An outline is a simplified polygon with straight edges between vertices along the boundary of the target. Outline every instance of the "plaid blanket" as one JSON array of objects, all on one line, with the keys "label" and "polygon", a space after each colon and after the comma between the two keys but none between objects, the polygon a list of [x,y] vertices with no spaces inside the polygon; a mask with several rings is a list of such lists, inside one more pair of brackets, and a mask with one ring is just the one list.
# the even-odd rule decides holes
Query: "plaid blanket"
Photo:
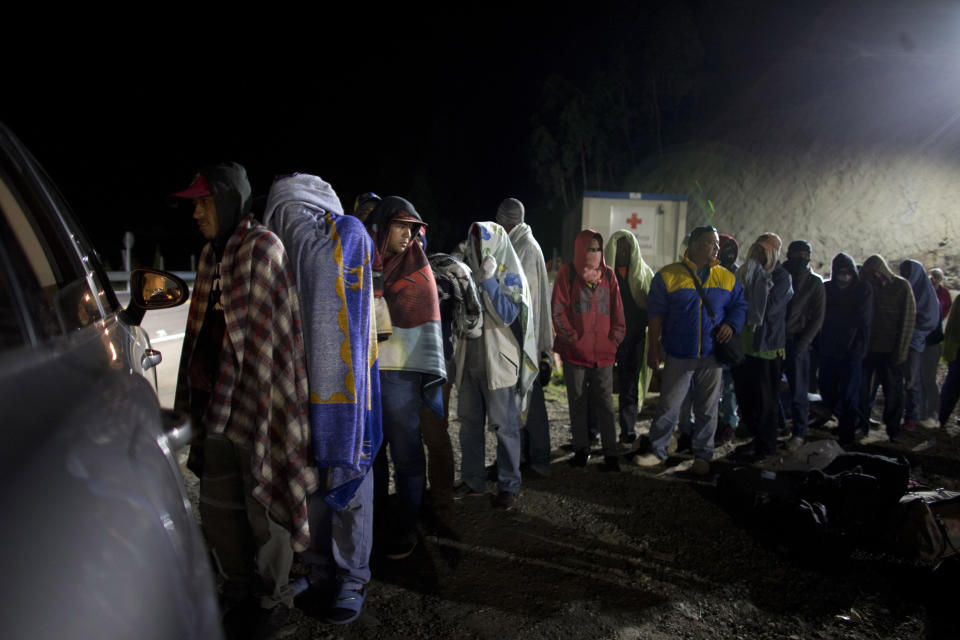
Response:
[{"label": "plaid blanket", "polygon": [[[220,268],[226,332],[220,356],[217,380],[203,420],[205,428],[214,433],[223,433],[236,444],[252,448],[251,472],[257,484],[252,493],[270,511],[271,517],[291,530],[293,550],[304,551],[310,541],[306,497],[318,488],[317,470],[311,465],[310,436],[307,407],[308,390],[299,301],[292,273],[282,244],[276,236],[249,216],[242,221],[226,243]],[[205,315],[217,259],[209,242],[202,252],[189,313],[178,380],[176,406],[185,406],[189,397],[188,368]]]}]

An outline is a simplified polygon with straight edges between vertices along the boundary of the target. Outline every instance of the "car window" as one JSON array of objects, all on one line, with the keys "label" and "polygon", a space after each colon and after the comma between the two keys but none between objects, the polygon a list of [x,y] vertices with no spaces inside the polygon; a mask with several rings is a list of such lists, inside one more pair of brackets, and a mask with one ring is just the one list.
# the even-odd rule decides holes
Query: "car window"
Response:
[{"label": "car window", "polygon": [[38,339],[69,333],[101,319],[98,302],[91,291],[76,251],[70,244],[71,239],[59,220],[49,212],[43,194],[37,193],[5,164],[0,167],[0,211],[4,226],[3,240],[5,253],[15,275],[28,314]]}]

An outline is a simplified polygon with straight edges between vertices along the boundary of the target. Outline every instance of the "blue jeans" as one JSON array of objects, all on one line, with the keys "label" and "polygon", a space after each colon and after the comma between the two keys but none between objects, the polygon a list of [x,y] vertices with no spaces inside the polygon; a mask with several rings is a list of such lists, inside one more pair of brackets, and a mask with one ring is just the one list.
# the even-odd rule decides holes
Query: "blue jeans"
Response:
[{"label": "blue jeans", "polygon": [[925,399],[921,382],[921,364],[923,352],[910,348],[908,352],[908,356],[904,368],[905,404],[904,421],[927,418],[922,414],[925,407]]},{"label": "blue jeans", "polygon": [[388,446],[395,473],[395,483],[398,501],[398,510],[393,522],[393,535],[400,538],[414,535],[416,521],[420,510],[426,478],[426,468],[419,423],[419,408],[421,404],[421,373],[405,371],[386,371],[380,370],[382,418],[384,441]]},{"label": "blue jeans", "polygon": [[653,454],[662,459],[667,459],[667,450],[674,428],[677,423],[684,398],[691,389],[692,382],[694,421],[691,447],[695,457],[706,460],[712,459],[718,410],[718,402],[721,385],[721,369],[712,355],[697,359],[678,359],[667,354],[661,376],[661,393],[656,416],[649,432]]},{"label": "blue jeans", "polygon": [[525,433],[524,438],[527,460],[530,465],[549,466],[551,461],[550,430],[547,414],[543,389],[537,378],[528,393],[528,403],[526,423],[523,428]]},{"label": "blue jeans", "polygon": [[336,578],[338,587],[351,584],[364,585],[369,582],[371,574],[369,563],[372,542],[373,514],[373,471],[368,471],[349,504],[343,510],[337,510],[324,501],[322,489],[309,496],[307,502],[311,536],[310,547],[300,555],[308,568],[310,584],[317,584]]},{"label": "blue jeans", "polygon": [[497,436],[497,448],[496,461],[498,472],[498,490],[515,494],[520,491],[521,479],[520,466],[521,444],[519,421],[519,396],[514,386],[492,390],[488,388],[487,378],[485,372],[467,369],[463,374],[458,393],[458,416],[461,424],[460,433],[461,457],[461,480],[474,491],[484,491],[486,486],[485,451],[485,425],[489,419],[489,428]]},{"label": "blue jeans", "polygon": [[792,437],[806,438],[809,415],[809,401],[808,397],[810,365],[810,350],[797,351],[795,341],[786,341],[786,357],[784,365],[787,380],[789,385],[788,408],[788,413],[793,420]]}]

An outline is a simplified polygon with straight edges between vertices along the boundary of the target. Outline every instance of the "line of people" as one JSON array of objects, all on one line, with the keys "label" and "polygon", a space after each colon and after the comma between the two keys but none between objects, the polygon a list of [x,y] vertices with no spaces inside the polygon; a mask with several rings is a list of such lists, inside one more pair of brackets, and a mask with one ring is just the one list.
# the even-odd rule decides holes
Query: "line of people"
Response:
[{"label": "line of people", "polygon": [[[364,606],[374,544],[386,559],[406,559],[417,545],[417,524],[423,509],[435,530],[452,535],[452,500],[486,493],[485,428],[497,437],[497,508],[512,509],[521,485],[521,459],[531,474],[550,475],[550,441],[543,389],[552,371],[553,337],[546,266],[518,199],[504,199],[494,221],[474,222],[456,253],[425,253],[427,225],[407,199],[363,194],[347,216],[333,187],[316,175],[296,174],[275,179],[258,215],[254,214],[249,181],[242,165],[228,163],[201,168],[187,187],[172,198],[192,203],[194,219],[207,242],[200,257],[180,362],[175,407],[190,413],[198,435],[190,449],[188,468],[200,478],[199,511],[207,544],[222,580],[221,596],[225,627],[230,637],[270,637],[285,625],[299,591],[298,606],[334,624],[354,621]],[[457,385],[462,483],[454,488],[454,458],[448,430],[449,394]],[[289,574],[298,553],[308,574],[293,584]],[[430,475],[430,510],[422,504]],[[387,498],[392,463],[395,497]]]},{"label": "line of people", "polygon": [[[494,509],[513,509],[524,477],[550,476],[551,444],[543,389],[552,374],[555,353],[563,362],[573,444],[572,467],[585,467],[595,431],[603,447],[602,471],[620,471],[620,444],[634,447],[633,461],[644,466],[662,465],[672,449],[674,426],[686,431],[696,473],[708,473],[717,435],[728,433],[739,406],[740,426],[755,437],[738,455],[755,461],[777,450],[780,371],[784,363],[791,388],[792,448],[806,437],[808,379],[816,343],[823,398],[840,419],[840,440],[847,443],[864,423],[877,379],[885,392],[885,418],[891,437],[901,428],[895,389],[909,389],[906,421],[929,418],[930,406],[922,392],[928,362],[920,357],[933,332],[927,307],[939,299],[918,262],[906,261],[899,267],[906,279],[893,276],[879,255],[869,258],[858,273],[850,256],[838,254],[827,286],[809,267],[810,244],[794,241],[781,265],[779,236],[765,233],[750,247],[745,264],[736,270],[737,243],[709,226],[693,229],[683,259],[655,273],[644,261],[635,235],[619,230],[607,241],[593,229],[576,237],[574,260],[559,269],[551,289],[544,259],[518,199],[505,198],[492,220],[472,223],[461,245],[449,253],[427,252],[427,225],[408,199],[362,194],[348,216],[331,184],[314,175],[296,174],[275,179],[259,216],[253,214],[250,186],[243,166],[227,163],[202,168],[176,199],[189,201],[206,244],[200,257],[182,352],[174,406],[190,413],[199,435],[191,447],[187,466],[200,478],[200,517],[208,545],[221,577],[225,627],[235,637],[269,637],[286,623],[296,590],[289,576],[297,552],[308,573],[299,581],[301,608],[339,625],[356,619],[364,606],[374,544],[385,559],[402,560],[414,553],[420,519],[442,535],[454,535],[453,501],[487,495],[488,476],[495,475]],[[662,361],[661,397],[648,437],[637,439],[636,422],[649,382]],[[960,378],[955,362],[960,324],[951,313],[943,353],[952,365],[943,392],[956,402]],[[454,453],[448,430],[451,387],[457,386],[461,483],[454,487]],[[738,340],[746,356],[738,366],[721,368],[713,348]],[[489,429],[497,440],[494,469],[485,468],[485,434]],[[916,352],[907,386],[897,378],[911,351]],[[619,415],[611,399],[617,384]],[[389,496],[391,463],[395,496]],[[725,425],[716,429],[722,405]]]}]

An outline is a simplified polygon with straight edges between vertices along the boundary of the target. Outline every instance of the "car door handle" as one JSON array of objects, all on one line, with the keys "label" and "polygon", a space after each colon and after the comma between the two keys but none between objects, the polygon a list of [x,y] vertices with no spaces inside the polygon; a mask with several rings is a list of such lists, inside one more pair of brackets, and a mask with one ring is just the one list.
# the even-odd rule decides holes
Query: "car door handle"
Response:
[{"label": "car door handle", "polygon": [[146,349],[142,357],[141,362],[142,369],[145,371],[158,365],[162,362],[162,354],[160,351],[153,349]]},{"label": "car door handle", "polygon": [[169,448],[173,451],[177,451],[185,447],[190,444],[193,436],[192,431],[192,423],[189,415],[172,409],[161,408],[161,415],[163,423],[163,436],[166,440]]}]

